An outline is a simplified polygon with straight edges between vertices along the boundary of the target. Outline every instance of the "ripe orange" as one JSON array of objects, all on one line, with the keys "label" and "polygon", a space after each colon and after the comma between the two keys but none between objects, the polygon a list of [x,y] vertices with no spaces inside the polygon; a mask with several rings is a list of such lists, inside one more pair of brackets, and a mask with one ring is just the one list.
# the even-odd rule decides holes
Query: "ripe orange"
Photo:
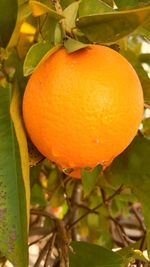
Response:
[{"label": "ripe orange", "polygon": [[92,45],[85,49],[69,54],[62,48],[51,56],[35,70],[28,83],[25,92],[23,100],[23,115],[26,128],[29,135],[32,141],[42,154],[63,168],[70,168],[76,171],[69,175],[80,177],[79,168],[88,166],[93,167],[99,163],[106,166],[130,144],[137,131],[143,115],[143,95],[141,85],[137,75],[133,68],[124,57],[115,51],[107,47],[99,45]]}]

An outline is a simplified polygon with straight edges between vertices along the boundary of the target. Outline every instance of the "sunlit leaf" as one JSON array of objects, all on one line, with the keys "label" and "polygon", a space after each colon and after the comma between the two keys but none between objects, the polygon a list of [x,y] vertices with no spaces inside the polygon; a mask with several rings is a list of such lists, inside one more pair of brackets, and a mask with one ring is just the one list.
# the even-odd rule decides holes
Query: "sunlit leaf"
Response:
[{"label": "sunlit leaf", "polygon": [[114,1],[112,0],[102,0],[102,1],[111,7],[114,7]]},{"label": "sunlit leaf", "polygon": [[78,18],[76,22],[76,26],[86,35],[91,42],[110,43],[114,42],[131,33],[132,32],[139,26],[149,17],[150,13],[150,6],[147,6],[149,7],[128,10],[126,11],[118,11],[105,13],[101,14],[91,15],[80,17]]},{"label": "sunlit leaf", "polygon": [[41,31],[39,34],[39,42],[43,42],[43,40],[46,42],[53,44],[55,43],[55,36],[57,25],[58,24],[59,24],[57,20],[54,19],[48,15],[45,15],[40,17],[40,21],[42,26]]},{"label": "sunlit leaf", "polygon": [[19,1],[21,2],[18,7],[18,14],[15,28],[10,40],[9,45],[9,47],[13,47],[17,45],[18,43],[19,36],[20,32],[20,29],[22,25],[22,22],[26,19],[31,15],[31,11],[29,7],[29,2],[27,1]]},{"label": "sunlit leaf", "polygon": [[64,46],[67,50],[68,53],[71,53],[84,48],[88,46],[88,44],[85,44],[74,39],[69,38],[68,40],[64,41]]},{"label": "sunlit leaf", "polygon": [[59,23],[57,23],[55,28],[54,39],[54,44],[56,45],[62,43],[62,31],[61,27]]},{"label": "sunlit leaf", "polygon": [[71,28],[75,27],[75,21],[77,14],[79,6],[79,1],[75,1],[77,2],[74,2],[64,9],[63,14],[65,18],[65,23],[67,27]]},{"label": "sunlit leaf", "polygon": [[56,12],[54,8],[53,9],[53,5],[50,4],[50,1],[46,4],[42,2],[39,2],[35,0],[30,0],[30,3],[29,1],[31,9],[34,16],[40,16],[46,13],[49,13],[50,16],[58,20],[62,19],[63,17],[63,16]]},{"label": "sunlit leaf", "polygon": [[79,17],[82,16],[90,15],[95,14],[103,13],[108,12],[112,12],[113,10],[113,9],[102,1],[96,0],[90,1],[92,0],[83,0],[80,2],[79,11]]},{"label": "sunlit leaf", "polygon": [[58,45],[54,47],[49,43],[38,43],[34,45],[33,45],[29,50],[26,56],[24,63],[24,75],[27,76],[31,74],[38,66],[40,64],[44,61],[51,55],[55,52],[61,47]]},{"label": "sunlit leaf", "polygon": [[63,9],[64,9],[72,3],[76,1],[77,0],[61,0],[60,3],[61,1],[61,5]]},{"label": "sunlit leaf", "polygon": [[17,0],[0,0],[0,46],[5,47],[6,47],[10,39],[12,34],[15,27],[17,16],[18,4]]},{"label": "sunlit leaf", "polygon": [[28,258],[27,235],[27,223],[26,204],[26,200],[24,184],[23,179],[23,174],[25,174],[21,167],[22,165],[21,161],[19,148],[18,143],[16,137],[14,126],[9,112],[12,96],[12,88],[8,85],[6,88],[0,87],[0,193],[0,247],[0,251],[12,262],[15,267],[28,267]]}]

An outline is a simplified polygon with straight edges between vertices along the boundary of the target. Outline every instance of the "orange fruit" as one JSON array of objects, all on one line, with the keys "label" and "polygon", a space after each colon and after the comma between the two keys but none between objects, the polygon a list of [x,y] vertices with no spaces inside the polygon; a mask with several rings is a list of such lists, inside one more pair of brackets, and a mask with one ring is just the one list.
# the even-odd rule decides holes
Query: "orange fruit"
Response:
[{"label": "orange fruit", "polygon": [[68,55],[63,47],[51,56],[37,68],[30,78],[26,88],[23,100],[23,115],[26,129],[32,141],[41,153],[51,160],[58,164],[61,168],[75,170],[71,175],[78,177],[80,176],[79,171],[81,167],[93,167],[100,163],[105,167],[129,145],[136,134],[143,115],[143,95],[141,85],[138,77],[135,71],[128,61],[118,53],[110,48],[99,45],[89,45],[91,46]]}]

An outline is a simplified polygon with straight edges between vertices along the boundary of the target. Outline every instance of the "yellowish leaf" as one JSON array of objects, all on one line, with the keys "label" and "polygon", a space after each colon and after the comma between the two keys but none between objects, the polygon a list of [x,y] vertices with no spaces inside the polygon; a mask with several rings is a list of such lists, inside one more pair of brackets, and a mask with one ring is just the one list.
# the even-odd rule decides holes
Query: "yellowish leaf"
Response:
[{"label": "yellowish leaf", "polygon": [[18,88],[17,82],[15,82],[14,87],[13,95],[10,108],[11,117],[13,122],[17,139],[19,147],[21,160],[21,164],[24,181],[25,189],[26,193],[27,213],[28,218],[28,222],[29,224],[29,220],[30,200],[30,190],[29,171],[29,165],[28,150],[26,136],[25,132],[21,115],[21,101]]}]

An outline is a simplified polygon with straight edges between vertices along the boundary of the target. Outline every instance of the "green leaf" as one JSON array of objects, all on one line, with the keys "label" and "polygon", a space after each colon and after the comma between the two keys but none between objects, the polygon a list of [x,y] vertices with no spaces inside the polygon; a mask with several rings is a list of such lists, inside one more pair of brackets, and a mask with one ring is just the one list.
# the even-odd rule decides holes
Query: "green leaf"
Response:
[{"label": "green leaf", "polygon": [[0,0],[0,46],[5,47],[6,47],[10,39],[15,27],[17,17],[17,13],[18,7],[17,0]]},{"label": "green leaf", "polygon": [[41,31],[41,35],[39,35],[39,42],[43,43],[43,39],[44,39],[46,43],[47,42],[53,44],[55,43],[55,34],[57,26],[58,23],[59,25],[58,21],[52,18],[48,15],[45,15],[40,17],[41,25],[43,25]]},{"label": "green leaf", "polygon": [[27,211],[28,223],[29,225],[30,201],[30,186],[29,171],[29,167],[28,148],[27,141],[22,118],[21,105],[21,99],[17,82],[14,83],[13,91],[13,95],[11,103],[10,110],[11,117],[13,122],[17,140],[19,147],[21,163],[22,171],[23,178],[25,187],[26,201]]},{"label": "green leaf", "polygon": [[138,199],[142,205],[144,218],[147,230],[147,236],[148,250],[150,254],[150,218],[149,214],[150,206],[149,198],[150,186],[150,166],[149,162],[150,154],[150,141],[142,137],[136,137],[129,147],[118,157],[114,160],[110,167],[106,170],[105,174],[107,179],[111,179],[112,183],[122,184],[122,183],[131,188],[136,195]]},{"label": "green leaf", "polygon": [[84,48],[90,46],[87,44],[85,44],[74,39],[70,38],[68,40],[64,41],[64,46],[67,50],[68,53],[71,53]]},{"label": "green leaf", "polygon": [[130,8],[135,7],[139,5],[143,6],[149,3],[150,3],[150,1],[148,0],[115,0],[115,4],[116,4],[118,8]]},{"label": "green leaf", "polygon": [[21,99],[19,90],[17,82],[15,82],[13,88],[13,95],[11,103],[10,110],[11,117],[13,122],[17,140],[19,146],[20,156],[22,171],[23,178],[25,187],[26,201],[27,213],[28,221],[28,225],[29,225],[30,205],[30,189],[29,170],[29,166],[28,149],[25,131],[24,128],[22,117],[21,104]]},{"label": "green leaf", "polygon": [[41,186],[40,185],[36,183],[36,184],[33,185],[31,192],[31,204],[34,205],[40,205],[42,207],[46,206],[46,201],[44,195],[44,193]]},{"label": "green leaf", "polygon": [[[71,3],[75,2],[76,0],[60,0],[60,3],[63,9],[65,9],[67,6],[69,6]],[[77,0],[77,1],[79,1]]]},{"label": "green leaf", "polygon": [[39,2],[35,0],[30,0],[30,5],[32,12],[35,17],[38,16],[40,16],[47,13],[52,17],[55,19],[59,20],[63,18],[63,16],[55,11],[54,7],[52,7],[54,6],[49,3],[51,2],[46,2],[46,4],[42,2]]},{"label": "green leaf", "polygon": [[28,257],[27,234],[27,223],[26,204],[26,200],[24,184],[23,179],[23,173],[21,168],[21,164],[20,153],[13,124],[11,118],[9,110],[12,97],[12,88],[8,85],[6,88],[0,87],[0,193],[0,250],[12,263],[16,267],[28,267]]},{"label": "green leaf", "polygon": [[47,43],[38,43],[32,46],[29,50],[27,54],[24,62],[24,66],[23,68],[24,72],[24,76],[27,76],[31,74],[39,65],[40,64],[46,60],[46,59],[60,48],[60,45],[55,46],[53,47],[50,43],[46,42]]},{"label": "green leaf", "polygon": [[89,194],[94,187],[96,183],[98,177],[102,170],[102,166],[101,165],[97,165],[92,171],[88,172],[83,169],[81,169],[81,176],[84,192],[85,196]]},{"label": "green leaf", "polygon": [[112,0],[102,0],[102,1],[111,7],[115,6],[114,5],[114,1]]},{"label": "green leaf", "polygon": [[127,58],[127,59],[132,65],[136,71],[141,82],[142,88],[143,88],[144,98],[145,102],[149,104],[150,102],[150,89],[149,91],[150,85],[150,80],[147,73],[144,69],[139,59],[133,51],[129,49],[123,49],[125,50],[121,50],[121,54]]},{"label": "green leaf", "polygon": [[56,45],[62,43],[62,29],[59,23],[57,23],[55,28],[54,39],[54,44]]},{"label": "green leaf", "polygon": [[139,1],[137,0],[115,0],[115,4],[116,4],[118,8],[129,8],[137,6]]},{"label": "green leaf", "polygon": [[17,23],[21,22],[25,19],[31,15],[31,10],[29,4],[29,2],[25,0],[26,1],[20,1],[18,9],[18,16]]},{"label": "green leaf", "polygon": [[24,20],[28,18],[31,14],[31,9],[30,11],[29,3],[27,2],[23,2],[25,3],[19,4],[18,9],[18,13],[15,29],[12,35],[9,43],[9,47],[16,47],[18,45],[18,41],[19,39],[21,26]]},{"label": "green leaf", "polygon": [[64,194],[64,189],[61,183],[59,170],[55,167],[54,166],[51,170],[51,171],[48,178],[48,186],[47,191],[49,198],[49,202],[51,206],[56,207],[61,206],[63,205],[65,201]]},{"label": "green leaf", "polygon": [[113,12],[113,9],[102,1],[96,0],[90,1],[92,0],[83,0],[80,2],[79,11],[79,17],[88,15],[97,14],[108,12]]},{"label": "green leaf", "polygon": [[75,27],[75,21],[77,14],[79,6],[79,1],[75,1],[77,2],[74,2],[64,9],[63,14],[65,18],[64,23],[65,21],[65,23],[68,28],[71,28]]},{"label": "green leaf", "polygon": [[73,247],[73,252],[70,252],[70,267],[84,267],[82,266],[91,267],[123,267],[123,258],[119,255],[118,254],[111,251],[100,246],[84,242],[72,242],[71,245],[72,249]]},{"label": "green leaf", "polygon": [[108,44],[108,43],[112,43],[131,33],[132,32],[139,26],[149,17],[150,13],[150,6],[148,7],[128,10],[126,11],[117,11],[105,13],[101,14],[91,15],[80,17],[76,20],[76,25],[86,36],[91,42],[98,42]]}]

